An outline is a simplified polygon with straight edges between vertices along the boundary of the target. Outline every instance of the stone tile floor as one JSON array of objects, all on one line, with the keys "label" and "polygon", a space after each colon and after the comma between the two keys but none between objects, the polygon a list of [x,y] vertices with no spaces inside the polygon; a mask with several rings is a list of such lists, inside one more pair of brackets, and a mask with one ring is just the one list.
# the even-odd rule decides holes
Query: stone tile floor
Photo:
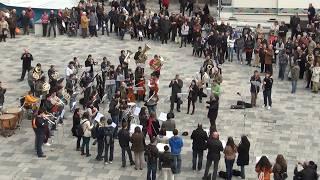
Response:
[{"label": "stone tile floor", "polygon": [[[223,66],[223,74],[222,93],[220,103],[220,109],[217,124],[222,139],[226,140],[228,136],[233,136],[237,144],[242,134],[247,134],[251,142],[250,159],[250,164],[246,169],[247,179],[257,179],[254,170],[256,156],[267,155],[273,163],[277,154],[282,153],[288,161],[289,176],[291,179],[294,166],[297,161],[312,160],[319,163],[319,132],[320,118],[318,110],[320,98],[318,94],[312,94],[304,88],[305,82],[299,80],[297,93],[294,95],[290,94],[291,85],[289,81],[281,81],[275,78],[273,92],[273,106],[271,110],[266,110],[262,108],[256,108],[244,110],[230,110],[230,105],[241,99],[235,92],[243,93],[245,101],[250,101],[249,80],[254,68],[239,64],[226,62]],[[166,61],[161,73],[160,86],[160,102],[158,106],[158,112],[165,112],[169,111],[168,96],[171,90],[167,87],[171,79],[178,73],[184,81],[183,91],[186,92],[192,78],[199,68],[203,60],[192,56],[192,49],[190,45],[186,48],[180,48],[175,44],[162,45],[158,42],[129,40],[127,35],[124,41],[120,41],[113,34],[109,37],[101,35],[97,38],[70,38],[58,36],[58,38],[42,38],[31,36],[20,36],[16,39],[0,44],[1,80],[7,89],[5,107],[18,106],[17,98],[28,90],[27,82],[17,82],[21,72],[21,63],[20,58],[23,48],[28,48],[34,57],[34,65],[40,61],[46,73],[50,64],[55,64],[60,73],[64,75],[64,68],[71,59],[76,55],[83,64],[88,54],[92,54],[94,59],[101,62],[104,55],[114,64],[118,64],[118,58],[121,49],[136,51],[138,46],[143,46],[146,42],[152,49],[147,53],[149,58],[155,54],[159,54],[164,57]],[[55,143],[50,147],[44,147],[44,152],[48,157],[44,159],[38,159],[33,151],[34,143],[34,134],[31,128],[31,121],[23,120],[21,130],[17,130],[15,135],[8,138],[0,137],[0,179],[29,179],[67,179],[106,179],[125,180],[146,179],[146,168],[142,171],[135,171],[133,167],[121,168],[121,155],[117,141],[115,147],[115,157],[113,165],[105,165],[94,160],[96,153],[96,146],[91,146],[92,157],[86,158],[80,156],[79,152],[75,151],[75,141],[70,132],[72,122],[71,113],[67,112],[64,126],[59,127],[53,139]],[[209,122],[206,118],[206,103],[196,103],[196,111],[194,116],[186,115],[186,102],[182,106],[182,112],[176,114],[177,127],[181,131],[188,131],[189,135],[199,122],[208,127]],[[203,172],[195,172],[191,171],[192,143],[189,136],[184,138],[184,147],[182,153],[182,173],[176,176],[177,180],[190,180],[201,179]],[[220,160],[219,170],[225,170],[224,161]],[[262,106],[262,95],[260,92],[257,105]],[[107,114],[107,105],[103,105],[102,112]],[[243,113],[247,113],[247,118],[244,123]],[[134,62],[130,62],[130,67],[135,68]],[[148,75],[151,71],[148,67],[146,71]]]}]

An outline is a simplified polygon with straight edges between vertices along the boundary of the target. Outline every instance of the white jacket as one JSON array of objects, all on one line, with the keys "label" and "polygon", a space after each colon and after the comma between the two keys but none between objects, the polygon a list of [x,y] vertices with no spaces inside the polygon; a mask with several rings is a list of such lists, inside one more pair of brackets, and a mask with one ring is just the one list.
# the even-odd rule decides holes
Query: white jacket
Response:
[{"label": "white jacket", "polygon": [[[203,75],[202,79],[204,84],[209,83],[209,79],[210,79],[209,75],[205,72]],[[197,72],[194,78],[195,79],[197,83],[201,80],[201,73],[199,72]]]},{"label": "white jacket", "polygon": [[181,34],[184,35],[188,35],[189,33],[189,26],[184,24],[183,23],[181,30]]},{"label": "white jacket", "polygon": [[93,127],[88,119],[82,119],[80,122],[80,123],[82,126],[84,134],[82,135],[85,137],[91,137],[91,130]]},{"label": "white jacket", "polygon": [[235,39],[230,39],[230,36],[228,36],[227,41],[227,46],[233,48],[234,47]]},{"label": "white jacket", "polygon": [[312,76],[311,80],[314,82],[319,82],[320,78],[320,67],[313,67],[312,70]]}]

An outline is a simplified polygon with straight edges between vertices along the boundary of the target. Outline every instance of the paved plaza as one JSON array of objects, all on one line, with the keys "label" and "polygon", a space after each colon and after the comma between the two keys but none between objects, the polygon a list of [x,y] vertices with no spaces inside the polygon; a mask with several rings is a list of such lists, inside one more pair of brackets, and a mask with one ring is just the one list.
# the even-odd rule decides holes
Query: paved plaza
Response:
[{"label": "paved plaza", "polygon": [[[240,92],[246,101],[250,101],[249,79],[255,68],[239,64],[226,62],[222,66],[223,76],[222,91],[217,125],[221,140],[226,140],[228,136],[233,136],[237,144],[242,134],[247,134],[251,142],[250,157],[250,165],[246,167],[247,179],[257,179],[254,169],[257,156],[267,155],[273,164],[276,156],[279,152],[287,159],[289,179],[292,179],[293,168],[297,161],[312,160],[319,164],[320,160],[319,128],[320,124],[319,103],[320,98],[319,94],[313,94],[304,88],[305,82],[299,81],[296,95],[290,94],[291,85],[290,81],[280,81],[275,77],[273,92],[273,106],[271,110],[266,110],[262,107],[262,93],[259,94],[258,103],[259,107],[245,110],[231,110],[229,106],[242,99],[235,93]],[[168,96],[171,90],[168,86],[170,81],[178,72],[184,82],[183,92],[186,92],[191,80],[202,64],[203,58],[192,57],[192,47],[179,48],[179,45],[171,43],[162,46],[160,42],[129,40],[128,34],[122,42],[111,33],[111,37],[103,36],[96,38],[69,38],[59,36],[55,39],[30,36],[20,36],[15,40],[8,39],[7,43],[0,43],[1,80],[7,89],[5,103],[6,107],[18,106],[17,98],[25,93],[29,88],[26,80],[22,82],[17,81],[21,73],[21,64],[20,57],[24,48],[28,48],[33,55],[34,59],[33,65],[40,62],[46,74],[50,65],[54,64],[63,76],[65,66],[76,55],[83,65],[86,58],[90,53],[96,61],[102,62],[102,57],[106,56],[113,64],[118,64],[118,57],[122,49],[136,52],[138,46],[142,46],[146,43],[152,48],[148,53],[149,60],[155,53],[163,56],[166,60],[164,64],[160,79],[160,102],[158,106],[158,114],[169,110]],[[117,140],[115,144],[115,158],[112,164],[106,165],[95,160],[96,146],[90,146],[92,156],[88,158],[80,155],[75,149],[76,140],[71,134],[72,117],[71,113],[67,111],[65,124],[57,129],[53,138],[53,145],[49,147],[44,147],[45,159],[38,159],[34,151],[34,133],[32,129],[30,120],[23,120],[21,130],[16,130],[16,134],[8,138],[0,137],[0,180],[15,179],[57,179],[61,180],[82,179],[138,180],[146,178],[146,168],[142,171],[137,171],[132,167],[121,168],[121,157],[120,150]],[[196,103],[196,110],[194,115],[186,115],[186,101],[184,101],[181,112],[176,114],[175,121],[180,132],[189,131],[189,136],[183,137],[184,145],[182,152],[182,173],[176,176],[176,180],[193,180],[200,179],[203,175],[206,156],[205,152],[202,172],[193,172],[191,166],[192,153],[190,135],[198,123],[202,123],[206,129],[210,125],[207,116],[206,103]],[[223,155],[219,165],[219,170],[225,171]],[[108,103],[102,105],[102,113],[107,115]],[[135,64],[131,60],[130,67],[134,70]],[[151,70],[147,67],[146,74],[150,74]],[[247,118],[244,123],[244,112]],[[234,169],[238,169],[235,163]]]}]

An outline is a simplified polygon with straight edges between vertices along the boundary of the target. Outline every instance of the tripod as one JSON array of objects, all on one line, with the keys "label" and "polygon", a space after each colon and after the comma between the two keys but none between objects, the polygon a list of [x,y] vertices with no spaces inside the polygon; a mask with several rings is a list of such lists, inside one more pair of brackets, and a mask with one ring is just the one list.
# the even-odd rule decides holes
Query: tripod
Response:
[{"label": "tripod", "polygon": [[242,103],[243,115],[243,123],[244,135],[245,133],[245,126],[247,118],[247,114],[246,110],[245,103],[243,96],[238,92],[237,91],[237,95],[239,95],[241,99]]}]

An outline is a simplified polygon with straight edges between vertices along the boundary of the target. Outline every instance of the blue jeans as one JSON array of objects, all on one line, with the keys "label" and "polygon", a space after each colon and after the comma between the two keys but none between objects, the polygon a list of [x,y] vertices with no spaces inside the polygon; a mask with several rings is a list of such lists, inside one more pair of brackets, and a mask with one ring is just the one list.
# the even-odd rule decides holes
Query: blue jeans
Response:
[{"label": "blue jeans", "polygon": [[82,154],[84,154],[84,149],[86,146],[86,155],[89,155],[89,147],[90,137],[84,137],[83,135],[83,140],[81,150]]},{"label": "blue jeans", "polygon": [[181,155],[172,155],[173,159],[173,173],[175,174],[179,174],[181,170]]},{"label": "blue jeans", "polygon": [[134,162],[132,157],[132,153],[130,147],[128,146],[129,147],[125,147],[121,148],[122,160],[122,166],[126,166],[126,151],[129,157],[130,163],[133,164]]},{"label": "blue jeans", "polygon": [[271,91],[272,90],[265,90],[264,92],[263,90],[264,104],[265,106],[270,105],[268,106],[272,106]]},{"label": "blue jeans", "polygon": [[[113,161],[114,146],[114,142],[112,142],[109,144],[108,145],[105,141],[105,151],[104,162]],[[110,157],[109,154],[109,148],[110,150]]]},{"label": "blue jeans", "polygon": [[287,64],[279,64],[279,73],[278,77],[279,79],[284,80],[284,77]]},{"label": "blue jeans", "polygon": [[111,118],[114,124],[115,122],[116,125],[115,130],[114,131],[114,135],[113,133],[114,137],[117,137],[118,128],[119,124],[118,126],[119,120],[119,115],[114,115],[112,116],[111,117]]},{"label": "blue jeans", "polygon": [[291,93],[295,93],[296,92],[297,84],[297,80],[292,80],[292,89]]},{"label": "blue jeans", "polygon": [[232,62],[233,60],[233,47],[228,47],[228,60]]},{"label": "blue jeans", "polygon": [[231,180],[232,178],[233,173],[232,172],[233,165],[235,160],[233,159],[234,160],[229,160],[225,159],[225,162],[227,174],[227,180]]},{"label": "blue jeans", "polygon": [[[192,166],[192,169],[195,170],[197,169],[196,167],[198,167],[198,172],[199,171],[202,169],[203,151],[199,150],[201,151],[193,150]],[[197,162],[197,157],[198,159],[198,166],[196,166]]]},{"label": "blue jeans", "polygon": [[244,50],[237,48],[236,52],[237,50],[237,60],[242,62],[243,60],[243,55],[242,57],[243,51]]},{"label": "blue jeans", "polygon": [[157,165],[156,161],[155,163],[149,163],[148,161],[147,166],[147,180],[156,180]]},{"label": "blue jeans", "polygon": [[38,156],[42,156],[43,154],[42,147],[44,139],[45,136],[43,131],[35,130],[36,136],[35,143],[37,154]]},{"label": "blue jeans", "polygon": [[245,179],[245,166],[240,166],[241,170],[241,178],[244,179]]}]

